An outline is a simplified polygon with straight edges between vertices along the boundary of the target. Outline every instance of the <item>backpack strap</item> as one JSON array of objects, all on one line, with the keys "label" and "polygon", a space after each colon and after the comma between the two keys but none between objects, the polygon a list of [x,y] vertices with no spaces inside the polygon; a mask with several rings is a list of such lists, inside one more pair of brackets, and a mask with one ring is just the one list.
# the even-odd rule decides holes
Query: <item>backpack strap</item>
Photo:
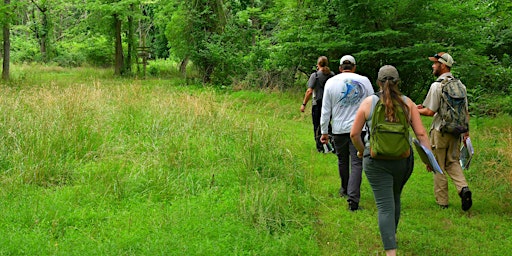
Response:
[{"label": "backpack strap", "polygon": [[455,79],[455,77],[451,76],[447,76],[444,78],[439,78],[434,82],[441,82],[445,80]]},{"label": "backpack strap", "polygon": [[372,104],[371,106],[369,115],[367,119],[366,120],[365,124],[367,135],[368,137],[370,133],[370,128],[368,124],[368,121],[370,121],[373,115],[374,110],[376,105],[379,100],[379,97],[377,93],[374,94],[369,97],[372,97]]},{"label": "backpack strap", "polygon": [[[372,99],[372,103],[369,116],[368,117],[367,121],[372,119],[373,114],[374,110],[377,103],[380,98],[378,93],[374,93],[376,94],[371,95]],[[401,95],[402,99],[406,105],[408,101],[406,96],[405,95]],[[407,111],[408,115],[409,123],[411,123],[411,113],[408,112],[410,111]]]},{"label": "backpack strap", "polygon": [[[406,112],[408,116],[408,118],[409,124],[412,125],[411,114],[408,108]],[[408,103],[407,96],[403,95],[402,94],[402,99],[406,105],[407,107]]]},{"label": "backpack strap", "polygon": [[[322,72],[319,70],[314,72],[315,76],[315,89],[317,85],[320,86],[319,81],[318,83],[319,77],[318,72]],[[327,74],[329,75],[323,74],[327,77],[326,81],[332,77],[335,76],[331,73]],[[323,86],[322,84],[321,87],[324,87],[325,86],[325,82]]]},{"label": "backpack strap", "polygon": [[373,94],[372,96],[371,94],[372,99],[372,103],[369,115],[367,121],[372,119],[373,114],[374,110],[376,105],[379,100],[379,96],[377,94]]}]

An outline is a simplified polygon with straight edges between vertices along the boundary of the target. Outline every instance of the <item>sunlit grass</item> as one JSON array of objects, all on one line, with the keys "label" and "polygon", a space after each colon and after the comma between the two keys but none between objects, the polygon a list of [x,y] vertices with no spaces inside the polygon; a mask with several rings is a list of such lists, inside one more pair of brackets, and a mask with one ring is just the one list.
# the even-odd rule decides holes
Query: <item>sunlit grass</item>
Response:
[{"label": "sunlit grass", "polygon": [[[339,182],[335,155],[316,154],[312,138],[310,113],[299,113],[303,92],[233,91],[216,89],[198,84],[190,85],[184,79],[113,79],[110,70],[22,66],[14,68],[12,82],[0,85],[0,184],[0,254],[15,255],[322,255],[382,255],[383,251],[378,231],[376,210],[369,184],[363,178],[361,206],[365,209],[355,213],[348,211],[346,201],[337,196]],[[450,209],[442,211],[435,206],[432,177],[417,160],[415,172],[404,189],[402,217],[398,234],[400,252],[405,255],[503,255],[511,250],[511,230],[507,225],[511,220],[511,186],[510,117],[504,116],[497,119],[480,118],[478,126],[472,126],[472,138],[477,154],[466,176],[474,193],[474,207],[467,213],[460,211],[460,201],[452,183],[450,187]]]},{"label": "sunlit grass", "polygon": [[[248,113],[241,112],[239,106],[248,102],[231,99],[230,95],[199,86],[177,88],[159,80],[115,80],[92,76],[88,78],[78,76],[83,70],[47,70],[40,68],[29,83],[15,79],[1,88],[0,105],[0,158],[2,193],[2,216],[6,221],[0,233],[4,238],[0,251],[9,254],[125,254],[212,254],[223,255],[227,252],[259,252],[263,254],[278,252],[306,252],[316,248],[310,227],[305,234],[301,229],[310,226],[312,216],[306,214],[311,207],[298,160],[286,146],[286,140],[274,124],[281,121],[275,117],[263,115],[256,110]],[[286,242],[300,240],[301,246]],[[274,99],[283,95],[268,95]]]}]

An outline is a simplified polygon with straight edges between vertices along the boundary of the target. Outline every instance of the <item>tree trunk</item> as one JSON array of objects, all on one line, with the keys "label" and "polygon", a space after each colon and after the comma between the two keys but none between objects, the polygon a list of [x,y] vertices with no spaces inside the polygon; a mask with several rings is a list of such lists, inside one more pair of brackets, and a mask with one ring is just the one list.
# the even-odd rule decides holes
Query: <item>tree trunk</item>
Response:
[{"label": "tree trunk", "polygon": [[186,78],[186,68],[188,64],[189,60],[189,57],[188,56],[186,57],[181,61],[180,65],[179,70],[182,75],[182,76]]},{"label": "tree trunk", "polygon": [[126,66],[125,70],[130,74],[132,70],[132,66],[133,54],[135,48],[134,43],[134,29],[133,31],[134,24],[133,26],[134,21],[133,16],[134,6],[132,3],[130,6],[131,12],[128,17],[128,28],[127,37],[128,49],[126,61]]},{"label": "tree trunk", "polygon": [[[39,40],[41,56],[43,61],[46,62],[48,59],[47,53],[48,51],[48,42],[49,34],[51,29],[50,26],[50,22],[48,18],[48,7],[44,1],[40,6],[36,1],[32,0],[31,1],[37,8],[40,12],[42,16],[41,23],[41,29],[39,29],[36,24],[35,30],[36,38]],[[35,13],[33,10],[32,15],[35,22]]]},{"label": "tree trunk", "polygon": [[43,16],[42,19],[42,30],[40,36],[40,49],[42,58],[44,62],[48,62],[48,51],[47,47],[48,43],[49,23],[47,15],[47,8],[43,8],[45,9],[40,9]]},{"label": "tree trunk", "polygon": [[[6,19],[3,26],[3,60],[2,79],[5,80],[9,80],[10,74],[9,76],[10,70],[10,24],[9,17],[6,17]],[[10,0],[4,0],[5,7],[10,5]],[[8,13],[7,16],[9,15]]]},{"label": "tree trunk", "polygon": [[117,14],[114,14],[115,36],[115,75],[122,75],[124,64],[124,59],[122,46],[121,33],[121,28],[122,22]]}]

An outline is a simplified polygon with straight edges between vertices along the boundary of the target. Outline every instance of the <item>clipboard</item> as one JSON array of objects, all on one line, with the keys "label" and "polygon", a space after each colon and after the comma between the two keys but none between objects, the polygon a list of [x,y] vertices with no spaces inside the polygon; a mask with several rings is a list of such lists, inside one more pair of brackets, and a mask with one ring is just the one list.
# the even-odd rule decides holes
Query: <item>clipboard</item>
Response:
[{"label": "clipboard", "polygon": [[444,174],[436,160],[434,155],[433,155],[432,151],[420,144],[420,143],[417,139],[413,139],[413,144],[414,144],[419,155],[423,163],[429,166],[436,172],[441,173],[439,174]]},{"label": "clipboard", "polygon": [[461,167],[465,170],[469,169],[472,158],[474,154],[474,149],[471,142],[470,138],[468,137],[465,142],[466,142],[464,146],[464,142],[463,144],[460,151],[460,163]]}]

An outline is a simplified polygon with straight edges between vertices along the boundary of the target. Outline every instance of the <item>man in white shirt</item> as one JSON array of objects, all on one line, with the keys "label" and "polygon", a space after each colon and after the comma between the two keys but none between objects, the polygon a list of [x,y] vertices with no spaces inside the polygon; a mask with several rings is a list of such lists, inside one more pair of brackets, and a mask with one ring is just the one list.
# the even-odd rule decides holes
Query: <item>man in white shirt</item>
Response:
[{"label": "man in white shirt", "polygon": [[[339,191],[340,197],[348,196],[347,200],[350,210],[354,211],[359,209],[360,193],[360,188],[362,176],[362,160],[357,157],[357,151],[351,141],[350,133],[355,117],[357,111],[361,102],[367,97],[375,93],[370,80],[366,77],[355,73],[356,67],[356,62],[353,56],[347,54],[341,58],[339,69],[341,73],[329,79],[326,84],[324,90],[323,103],[321,117],[321,130],[322,134],[321,141],[326,144],[329,140],[328,127],[330,121],[332,126],[332,132],[334,139],[334,145],[338,159],[338,169],[341,180],[341,187]],[[363,138],[366,133],[365,128],[362,133]]]}]

